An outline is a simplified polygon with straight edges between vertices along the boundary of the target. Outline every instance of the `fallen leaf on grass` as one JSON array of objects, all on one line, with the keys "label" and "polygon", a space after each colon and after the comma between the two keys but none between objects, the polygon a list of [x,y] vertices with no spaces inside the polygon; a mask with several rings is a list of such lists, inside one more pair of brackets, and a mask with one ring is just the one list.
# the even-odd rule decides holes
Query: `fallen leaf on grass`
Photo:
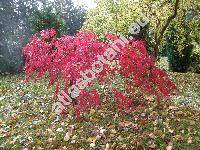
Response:
[{"label": "fallen leaf on grass", "polygon": [[109,150],[110,146],[109,143],[107,143],[105,149],[105,150]]},{"label": "fallen leaf on grass", "polygon": [[166,150],[172,150],[173,146],[173,143],[171,142],[169,142],[167,148],[166,146]]},{"label": "fallen leaf on grass", "polygon": [[70,137],[71,134],[68,132],[67,132],[64,138],[64,141],[69,141]]},{"label": "fallen leaf on grass", "polygon": [[60,132],[64,131],[63,130],[62,128],[59,128],[55,131]]},{"label": "fallen leaf on grass", "polygon": [[162,130],[157,130],[153,132],[155,133],[154,134],[157,136],[161,137],[163,134]]},{"label": "fallen leaf on grass", "polygon": [[42,141],[40,140],[38,140],[36,141],[37,145],[42,145]]},{"label": "fallen leaf on grass", "polygon": [[90,147],[94,148],[95,147],[95,143],[91,143],[90,146]]},{"label": "fallen leaf on grass", "polygon": [[95,109],[91,109],[90,111],[90,115],[96,114],[94,113],[96,112]]},{"label": "fallen leaf on grass", "polygon": [[149,148],[155,149],[156,147],[156,145],[157,144],[153,143],[149,145]]},{"label": "fallen leaf on grass", "polygon": [[153,139],[155,138],[155,135],[152,133],[151,134],[150,132],[149,137]]},{"label": "fallen leaf on grass", "polygon": [[175,138],[177,141],[182,141],[183,139],[184,138],[180,135],[176,135]]},{"label": "fallen leaf on grass", "polygon": [[146,120],[141,119],[139,122],[140,125],[142,126],[146,124]]},{"label": "fallen leaf on grass", "polygon": [[175,106],[169,106],[169,109],[173,110],[177,110],[179,108]]},{"label": "fallen leaf on grass", "polygon": [[97,139],[96,137],[90,137],[86,140],[91,143],[95,143]]},{"label": "fallen leaf on grass", "polygon": [[189,137],[187,142],[190,144],[192,143],[192,137]]}]

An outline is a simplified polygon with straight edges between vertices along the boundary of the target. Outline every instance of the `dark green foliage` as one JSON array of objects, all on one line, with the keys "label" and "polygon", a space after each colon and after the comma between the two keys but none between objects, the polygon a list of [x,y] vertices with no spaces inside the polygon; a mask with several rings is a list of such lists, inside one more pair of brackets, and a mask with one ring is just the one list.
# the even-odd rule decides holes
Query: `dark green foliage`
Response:
[{"label": "dark green foliage", "polygon": [[191,64],[193,65],[192,60],[193,53],[194,43],[198,38],[197,34],[199,33],[198,27],[198,18],[198,14],[191,14],[191,10],[184,9],[179,12],[181,14],[176,19],[169,27],[165,35],[165,40],[163,46],[163,55],[167,55],[169,63],[169,66],[172,71],[181,72],[185,72],[189,71]]},{"label": "dark green foliage", "polygon": [[190,70],[191,71],[195,73],[199,73],[200,75],[200,44],[199,46],[196,42],[195,45],[192,56],[191,57],[191,62],[192,60]]},{"label": "dark green foliage", "polygon": [[[173,26],[171,26],[166,36],[166,44],[165,46],[167,53],[169,64],[169,66],[172,71],[179,72],[187,72],[188,69],[191,63],[191,57],[193,46],[190,42],[191,42],[189,38],[185,35],[179,35],[179,33],[177,29]],[[180,45],[180,41],[182,41],[182,45]]]},{"label": "dark green foliage", "polygon": [[54,0],[54,3],[52,4],[55,9],[60,11],[62,16],[66,22],[67,25],[69,29],[68,28],[68,32],[70,35],[74,35],[82,27],[84,22],[86,18],[86,11],[83,7],[77,6],[75,6],[72,0]]},{"label": "dark green foliage", "polygon": [[50,6],[59,13],[59,14],[65,21],[67,25],[68,29],[68,34],[73,35],[81,28],[86,18],[86,11],[83,7],[79,6],[75,6],[72,0],[50,0],[52,1],[48,1],[48,3],[43,3],[44,6]]},{"label": "dark green foliage", "polygon": [[184,8],[179,11],[179,16],[172,22],[165,35],[165,39],[162,46],[162,51],[161,55],[164,56],[168,56],[169,66],[172,71],[183,72],[189,71],[197,72],[199,72],[194,70],[198,70],[199,66],[199,60],[200,52],[197,47],[198,47],[199,42],[200,24],[198,8],[193,7],[195,8],[189,7],[191,8]]},{"label": "dark green foliage", "polygon": [[59,12],[57,12],[50,6],[46,6],[48,7],[43,7],[41,10],[37,9],[36,8],[31,18],[30,19],[32,30],[33,33],[35,33],[45,29],[49,29],[54,28],[57,30],[58,36],[58,37],[67,32],[67,28],[68,29],[65,21],[59,14]]}]

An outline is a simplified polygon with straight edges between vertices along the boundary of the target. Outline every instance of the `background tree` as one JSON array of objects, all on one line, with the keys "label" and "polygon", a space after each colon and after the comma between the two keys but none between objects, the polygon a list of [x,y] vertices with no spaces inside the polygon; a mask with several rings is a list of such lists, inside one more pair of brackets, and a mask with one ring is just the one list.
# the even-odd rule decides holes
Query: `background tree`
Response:
[{"label": "background tree", "polygon": [[60,11],[60,14],[64,20],[65,20],[68,27],[68,32],[71,36],[72,35],[76,33],[80,30],[83,25],[84,22],[86,18],[86,9],[85,11],[84,7],[79,6],[75,6],[72,0],[54,0],[52,4],[53,7],[55,7],[55,9]]},{"label": "background tree", "polygon": [[20,0],[16,1],[12,0],[3,0],[1,1],[0,2],[0,14],[1,18],[0,25],[0,58],[1,56],[0,63],[0,73],[7,72],[14,72],[19,71],[23,63],[23,60],[21,54],[21,48],[23,44],[24,44],[26,40],[24,39],[29,39],[30,35],[30,30],[28,21],[28,17],[31,13],[32,11],[31,10],[33,5],[37,5],[36,1],[32,0],[28,2],[24,0]]},{"label": "background tree", "polygon": [[41,10],[37,8],[35,8],[34,12],[30,19],[32,32],[34,33],[38,32],[42,30],[48,29],[55,28],[58,34],[58,36],[60,36],[65,33],[67,32],[67,26],[65,20],[61,17],[60,12],[58,12],[50,6],[43,6]]},{"label": "background tree", "polygon": [[165,39],[163,47],[164,47],[163,55],[167,55],[169,63],[171,70],[181,72],[186,72],[189,68],[189,67],[192,62],[192,52],[195,44],[198,44],[199,40],[199,36],[195,33],[199,33],[199,29],[198,27],[200,24],[199,16],[198,12],[193,9],[195,8],[187,8],[182,7],[182,9],[178,11],[180,13],[178,17],[172,22],[165,35]]},{"label": "background tree", "polygon": [[89,11],[87,15],[87,19],[84,25],[84,28],[82,29],[89,29],[94,31],[98,34],[102,36],[104,36],[105,31],[106,32],[115,33],[113,34],[119,33],[124,34],[128,34],[129,27],[136,19],[139,14],[136,13],[139,12],[136,8],[139,6],[138,3],[134,3],[133,1],[123,0],[116,0],[118,1],[110,0],[97,0],[96,3],[97,3],[97,7]]},{"label": "background tree", "polygon": [[[191,8],[198,11],[199,7],[199,2],[195,0],[194,1],[190,0],[186,0],[180,1],[181,0],[170,1],[164,0],[160,1],[150,0],[137,1],[131,0],[96,0],[97,4],[97,8],[93,9],[88,13],[87,20],[84,26],[84,29],[89,29],[93,30],[99,34],[103,35],[104,32],[110,32],[114,33],[118,32],[127,35],[129,30],[129,26],[134,22],[141,16],[141,12],[150,20],[146,30],[146,38],[148,45],[149,51],[154,51],[156,57],[159,53],[158,49],[161,49],[162,44],[165,39],[163,39],[165,32],[172,22],[174,20],[180,15],[179,11],[183,9],[187,9]],[[192,29],[195,30],[197,29]]]}]

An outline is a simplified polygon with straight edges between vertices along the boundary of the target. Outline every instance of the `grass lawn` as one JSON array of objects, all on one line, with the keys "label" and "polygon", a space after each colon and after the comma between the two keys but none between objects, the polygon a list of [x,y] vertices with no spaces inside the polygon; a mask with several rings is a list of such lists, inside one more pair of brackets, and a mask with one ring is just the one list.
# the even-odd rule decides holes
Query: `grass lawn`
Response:
[{"label": "grass lawn", "polygon": [[83,121],[78,123],[74,118],[73,111],[69,109],[69,117],[57,119],[56,115],[52,112],[53,94],[53,88],[46,89],[48,82],[44,79],[36,83],[32,81],[28,83],[23,83],[24,75],[16,75],[0,76],[0,149],[20,149],[24,148],[31,149],[64,149],[68,150],[91,149],[107,149],[105,150],[114,149],[165,149],[169,150],[173,149],[178,150],[199,150],[200,144],[200,74],[186,73],[188,74],[173,73],[169,73],[176,83],[179,90],[178,94],[174,95],[172,101],[163,102],[158,106],[151,98],[148,105],[131,113],[128,113],[118,110],[108,95],[103,99],[110,102],[103,102],[99,110],[92,109],[85,113],[84,114]]}]

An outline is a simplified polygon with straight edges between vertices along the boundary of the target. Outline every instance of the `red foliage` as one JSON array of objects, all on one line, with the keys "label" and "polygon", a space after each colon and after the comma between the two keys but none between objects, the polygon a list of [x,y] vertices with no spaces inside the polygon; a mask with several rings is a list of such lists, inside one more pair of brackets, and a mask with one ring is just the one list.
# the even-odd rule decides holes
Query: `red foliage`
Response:
[{"label": "red foliage", "polygon": [[[98,60],[98,56],[105,56],[106,49],[114,47],[111,43],[120,38],[110,34],[105,35],[110,40],[110,43],[100,41],[97,35],[89,31],[81,32],[74,36],[69,36],[65,35],[57,39],[56,38],[56,31],[53,29],[49,30],[46,30],[36,34],[31,38],[29,43],[23,48],[23,53],[26,58],[25,71],[27,80],[37,71],[36,79],[39,79],[47,73],[48,73],[50,77],[49,86],[56,84],[56,88],[55,95],[57,95],[59,91],[59,87],[58,78],[64,79],[65,85],[65,92],[73,84],[77,83],[77,79],[81,78],[80,72],[84,72],[92,69],[92,64]],[[174,83],[169,78],[165,72],[156,67],[154,59],[147,53],[144,41],[132,41],[125,43],[125,46],[118,44],[117,45],[120,51],[116,51],[117,54],[113,60],[116,62],[115,67],[110,67],[109,64],[110,60],[103,63],[103,70],[95,75],[96,79],[89,84],[90,86],[95,81],[107,81],[109,77],[115,74],[121,74],[123,77],[131,79],[130,87],[126,90],[130,92],[132,90],[131,86],[133,85],[139,87],[144,94],[152,94],[158,97],[158,102],[161,97],[169,96],[171,92],[175,87]],[[81,112],[88,108],[100,105],[100,99],[97,91],[87,92],[83,89],[82,89],[79,96],[75,100],[76,102],[74,108],[77,115],[80,115]],[[114,90],[114,95],[121,109],[133,108],[135,107],[132,100],[117,90]]]}]

